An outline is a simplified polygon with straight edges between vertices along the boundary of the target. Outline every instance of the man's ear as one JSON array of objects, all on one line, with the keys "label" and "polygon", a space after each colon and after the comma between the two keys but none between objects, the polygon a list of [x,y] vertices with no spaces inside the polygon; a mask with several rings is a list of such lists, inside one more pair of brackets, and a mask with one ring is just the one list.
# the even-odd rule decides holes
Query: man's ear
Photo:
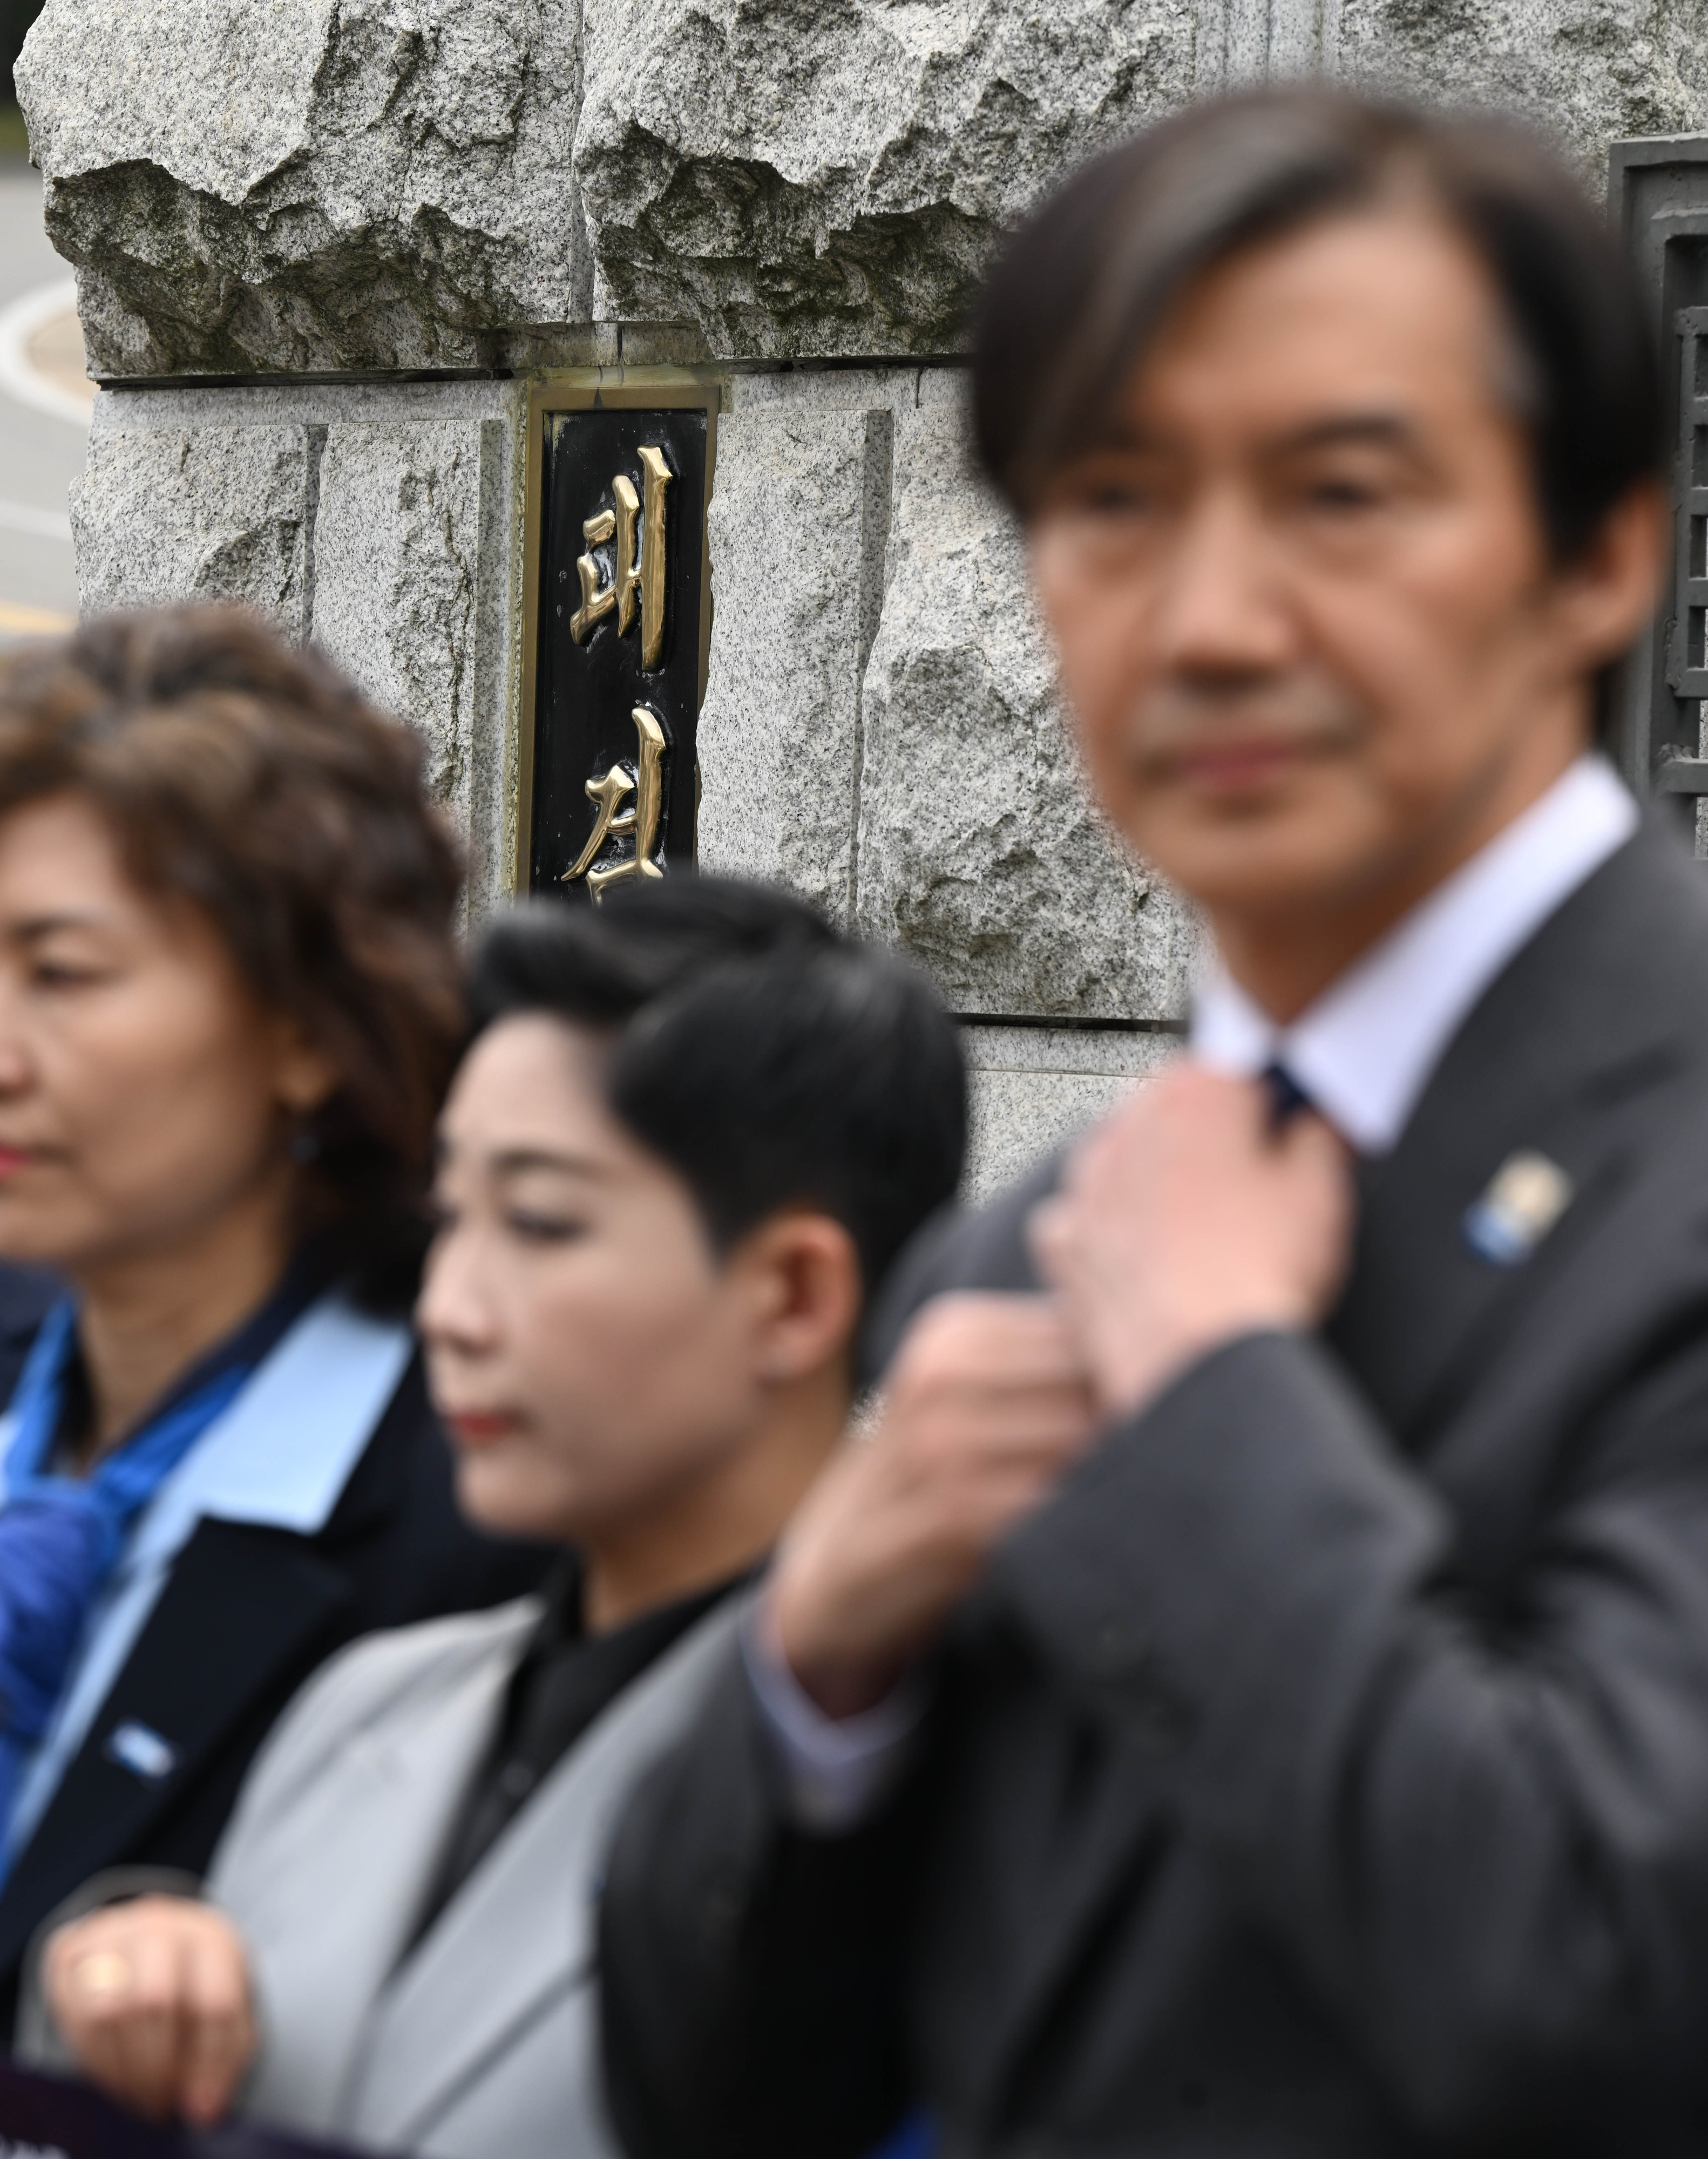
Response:
[{"label": "man's ear", "polygon": [[770,1216],[740,1240],[725,1264],[748,1290],[753,1321],[754,1364],[758,1376],[770,1383],[788,1383],[849,1359],[862,1305],[862,1268],[855,1241],[843,1224],[827,1214],[801,1208]]},{"label": "man's ear", "polygon": [[1576,672],[1590,672],[1621,655],[1650,620],[1658,604],[1672,545],[1672,523],[1664,492],[1658,482],[1644,480],[1614,505],[1586,551],[1561,573],[1556,583],[1556,609],[1561,659]]}]

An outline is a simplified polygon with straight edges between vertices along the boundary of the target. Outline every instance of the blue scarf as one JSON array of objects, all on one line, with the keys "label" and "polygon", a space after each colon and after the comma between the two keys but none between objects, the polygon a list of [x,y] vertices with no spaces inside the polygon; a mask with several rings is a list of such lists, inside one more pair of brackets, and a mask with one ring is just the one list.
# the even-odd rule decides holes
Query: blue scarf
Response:
[{"label": "blue scarf", "polygon": [[76,1349],[75,1308],[61,1301],[44,1319],[12,1399],[15,1428],[0,1474],[0,1864],[21,1768],[47,1730],[65,1690],[89,1618],[135,1519],[211,1423],[231,1404],[251,1374],[249,1364],[224,1364],[204,1385],[177,1400],[108,1455],[82,1481],[53,1474],[46,1469],[63,1411],[67,1380]]}]

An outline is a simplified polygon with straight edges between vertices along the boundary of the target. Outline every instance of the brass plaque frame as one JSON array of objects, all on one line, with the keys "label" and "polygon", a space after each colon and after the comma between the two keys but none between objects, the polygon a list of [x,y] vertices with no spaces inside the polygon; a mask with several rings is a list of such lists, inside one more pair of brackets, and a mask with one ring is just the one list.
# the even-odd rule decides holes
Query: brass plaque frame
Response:
[{"label": "brass plaque frame", "polygon": [[[723,405],[722,379],[712,370],[677,367],[615,367],[561,371],[530,381],[524,435],[521,536],[523,574],[517,759],[512,832],[513,888],[519,896],[530,889],[540,639],[540,613],[546,494],[546,447],[548,416],[556,413],[599,409],[701,410],[706,416],[706,444],[704,502],[709,505],[714,482],[717,419]],[[702,704],[706,689],[712,624],[711,559],[702,520],[697,699]]]}]

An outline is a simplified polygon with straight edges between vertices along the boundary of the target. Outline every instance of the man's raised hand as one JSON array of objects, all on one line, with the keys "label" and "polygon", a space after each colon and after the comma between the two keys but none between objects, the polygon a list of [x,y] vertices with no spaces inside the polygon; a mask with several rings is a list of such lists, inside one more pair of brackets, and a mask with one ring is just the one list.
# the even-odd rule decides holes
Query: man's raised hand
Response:
[{"label": "man's raised hand", "polygon": [[769,1589],[763,1620],[772,1643],[809,1695],[831,1716],[844,1716],[874,1705],[933,1641],[1007,1530],[1038,1504],[1090,1439],[1097,1414],[1083,1350],[1052,1301],[1032,1296],[955,1294],[927,1305],[908,1334],[893,1369],[882,1414],[870,1436],[848,1443],[814,1485],[783,1540]]},{"label": "man's raised hand", "polygon": [[1333,1303],[1348,1265],[1353,1210],[1345,1148],[1321,1118],[1303,1111],[1277,1126],[1264,1086],[1183,1064],[1158,1075],[1087,1136],[1074,1151],[1059,1193],[1033,1215],[1033,1250],[1082,1349],[1104,1416],[1132,1415],[1201,1355],[1248,1331],[1313,1327]]}]

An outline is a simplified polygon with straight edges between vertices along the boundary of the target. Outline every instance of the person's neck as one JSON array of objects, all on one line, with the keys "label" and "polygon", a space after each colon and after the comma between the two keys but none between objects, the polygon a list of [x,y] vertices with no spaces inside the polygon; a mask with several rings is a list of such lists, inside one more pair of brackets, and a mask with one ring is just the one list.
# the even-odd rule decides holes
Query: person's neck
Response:
[{"label": "person's neck", "polygon": [[210,1220],[163,1245],[102,1257],[71,1271],[80,1300],[79,1336],[93,1412],[82,1450],[82,1467],[91,1467],[123,1438],[176,1381],[260,1307],[276,1286],[289,1258],[292,1192],[289,1176],[281,1174]]},{"label": "person's neck", "polygon": [[1268,899],[1260,906],[1206,909],[1219,958],[1231,976],[1277,1025],[1289,1025],[1418,905],[1550,790],[1586,748],[1583,729],[1576,727],[1535,743],[1487,790],[1395,859],[1388,870],[1354,893],[1339,889],[1293,899]]},{"label": "person's neck", "polygon": [[850,1387],[845,1369],[825,1369],[773,1392],[754,1433],[714,1469],[629,1523],[608,1525],[577,1540],[583,1563],[583,1612],[589,1633],[607,1633],[648,1612],[732,1579],[762,1561],[844,1432],[850,1405]]}]

